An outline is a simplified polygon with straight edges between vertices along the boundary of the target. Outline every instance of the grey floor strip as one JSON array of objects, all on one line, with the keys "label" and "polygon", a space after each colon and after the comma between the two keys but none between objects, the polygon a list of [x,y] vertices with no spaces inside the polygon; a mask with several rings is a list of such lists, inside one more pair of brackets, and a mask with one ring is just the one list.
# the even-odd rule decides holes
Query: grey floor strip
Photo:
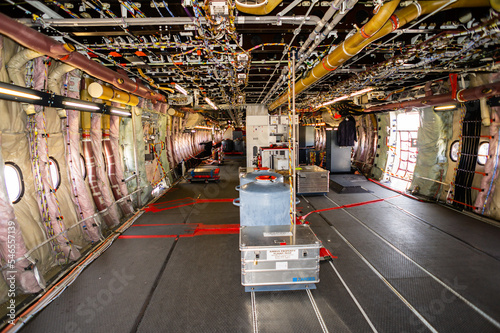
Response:
[{"label": "grey floor strip", "polygon": [[[496,327],[500,329],[500,323],[487,314],[479,308],[456,291],[450,287],[444,282],[436,276],[415,261],[407,255],[368,226],[349,212],[347,210],[343,209],[347,214],[378,238],[406,259],[408,260],[445,288],[487,320]],[[326,196],[325,196],[328,200],[337,205],[339,205],[334,201]],[[345,239],[339,232],[335,229],[336,232],[344,239]]]},{"label": "grey floor strip", "polygon": [[258,325],[258,321],[256,303],[256,299],[255,292],[252,291],[251,294],[252,313],[252,319],[253,329],[253,333],[257,333],[259,332]]},{"label": "grey floor strip", "polygon": [[335,227],[331,226],[331,227],[346,244],[355,252],[358,256],[377,276],[391,289],[393,293],[397,295],[398,297],[421,321],[430,331],[436,333],[438,332],[404,297],[397,290],[369,261],[340,233]]},{"label": "grey floor strip", "polygon": [[327,328],[320,311],[319,311],[318,307],[310,290],[311,289],[306,289],[307,294],[309,298],[315,313],[321,326],[323,333],[329,333],[329,332],[328,328]]},{"label": "grey floor strip", "polygon": [[337,276],[347,291],[367,322],[371,328],[374,333],[378,333],[378,332],[369,318],[364,310],[359,303],[354,295],[341,276],[332,262],[331,260],[329,263],[335,272]]}]

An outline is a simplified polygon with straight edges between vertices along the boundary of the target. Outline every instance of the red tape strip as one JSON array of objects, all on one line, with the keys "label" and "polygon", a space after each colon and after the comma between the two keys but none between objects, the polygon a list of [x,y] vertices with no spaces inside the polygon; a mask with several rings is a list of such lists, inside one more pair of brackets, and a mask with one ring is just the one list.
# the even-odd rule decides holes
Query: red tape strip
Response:
[{"label": "red tape strip", "polygon": [[300,218],[303,220],[313,213],[318,213],[320,212],[333,210],[347,208],[355,207],[364,205],[371,204],[383,201],[394,198],[400,196],[398,195],[387,198],[377,199],[369,201],[362,202],[344,205],[341,206],[328,208],[317,210],[312,211]]}]

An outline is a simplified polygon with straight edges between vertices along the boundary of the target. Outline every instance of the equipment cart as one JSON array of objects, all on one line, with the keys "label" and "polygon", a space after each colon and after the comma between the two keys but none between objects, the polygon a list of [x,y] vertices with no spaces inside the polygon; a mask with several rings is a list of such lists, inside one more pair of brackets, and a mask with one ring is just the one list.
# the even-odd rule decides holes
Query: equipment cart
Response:
[{"label": "equipment cart", "polygon": [[296,234],[294,238],[292,225],[243,226],[240,229],[241,273],[241,282],[247,292],[256,291],[299,290],[316,288],[315,283],[319,283],[319,266],[321,242],[307,224],[296,225]]},{"label": "equipment cart", "polygon": [[188,182],[199,181],[203,181],[208,184],[208,181],[216,181],[216,182],[220,181],[220,168],[213,166],[198,166],[200,167],[193,168],[188,170],[188,175],[187,180]]}]

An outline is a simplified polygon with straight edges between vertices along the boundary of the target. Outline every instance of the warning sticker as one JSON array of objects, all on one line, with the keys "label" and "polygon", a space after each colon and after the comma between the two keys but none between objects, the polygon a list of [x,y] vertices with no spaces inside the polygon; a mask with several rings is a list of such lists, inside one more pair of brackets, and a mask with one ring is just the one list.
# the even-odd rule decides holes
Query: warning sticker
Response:
[{"label": "warning sticker", "polygon": [[272,250],[268,250],[267,257],[268,260],[281,260],[298,259],[299,257],[298,249],[270,249]]},{"label": "warning sticker", "polygon": [[292,232],[264,232],[263,235],[265,237],[284,237],[293,236]]}]

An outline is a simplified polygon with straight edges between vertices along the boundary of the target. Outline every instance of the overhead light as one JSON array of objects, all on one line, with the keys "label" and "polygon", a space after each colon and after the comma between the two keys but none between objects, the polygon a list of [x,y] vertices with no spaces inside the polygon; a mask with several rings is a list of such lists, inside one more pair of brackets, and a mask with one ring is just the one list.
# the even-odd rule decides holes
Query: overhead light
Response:
[{"label": "overhead light", "polygon": [[348,98],[350,97],[348,95],[344,95],[346,96],[339,97],[332,100],[324,103],[320,105],[319,105],[315,108],[318,108],[326,106]]},{"label": "overhead light", "polygon": [[352,97],[363,94],[370,91],[374,90],[374,88],[366,88],[364,89],[350,94],[349,97]]},{"label": "overhead light", "polygon": [[194,129],[201,129],[208,130],[212,130],[212,127],[206,126],[195,126]]},{"label": "overhead light", "polygon": [[40,100],[43,98],[42,97],[32,94],[10,89],[0,87],[0,94],[4,94],[12,96],[21,97],[33,100]]},{"label": "overhead light", "polygon": [[85,109],[92,110],[100,110],[101,108],[101,107],[96,105],[90,104],[79,103],[75,102],[67,101],[63,101],[62,104],[68,106],[72,107]]},{"label": "overhead light", "polygon": [[374,90],[374,88],[366,88],[352,93],[348,95],[346,95],[336,98],[332,100],[319,105],[315,108],[319,108],[335,103],[349,98],[352,97],[363,94],[370,91]]},{"label": "overhead light", "polygon": [[184,95],[188,95],[188,92],[181,86],[176,83],[175,82],[174,87],[175,89]]},{"label": "overhead light", "polygon": [[457,108],[457,105],[455,104],[449,104],[451,105],[446,105],[436,106],[434,107],[434,111],[442,111],[453,110]]},{"label": "overhead light", "polygon": [[214,103],[207,97],[204,98],[204,99],[207,103],[208,104],[215,110],[217,110],[218,109]]},{"label": "overhead light", "polygon": [[110,109],[110,114],[122,116],[125,116],[130,117],[132,115],[131,112],[125,110],[121,110],[113,108]]}]

